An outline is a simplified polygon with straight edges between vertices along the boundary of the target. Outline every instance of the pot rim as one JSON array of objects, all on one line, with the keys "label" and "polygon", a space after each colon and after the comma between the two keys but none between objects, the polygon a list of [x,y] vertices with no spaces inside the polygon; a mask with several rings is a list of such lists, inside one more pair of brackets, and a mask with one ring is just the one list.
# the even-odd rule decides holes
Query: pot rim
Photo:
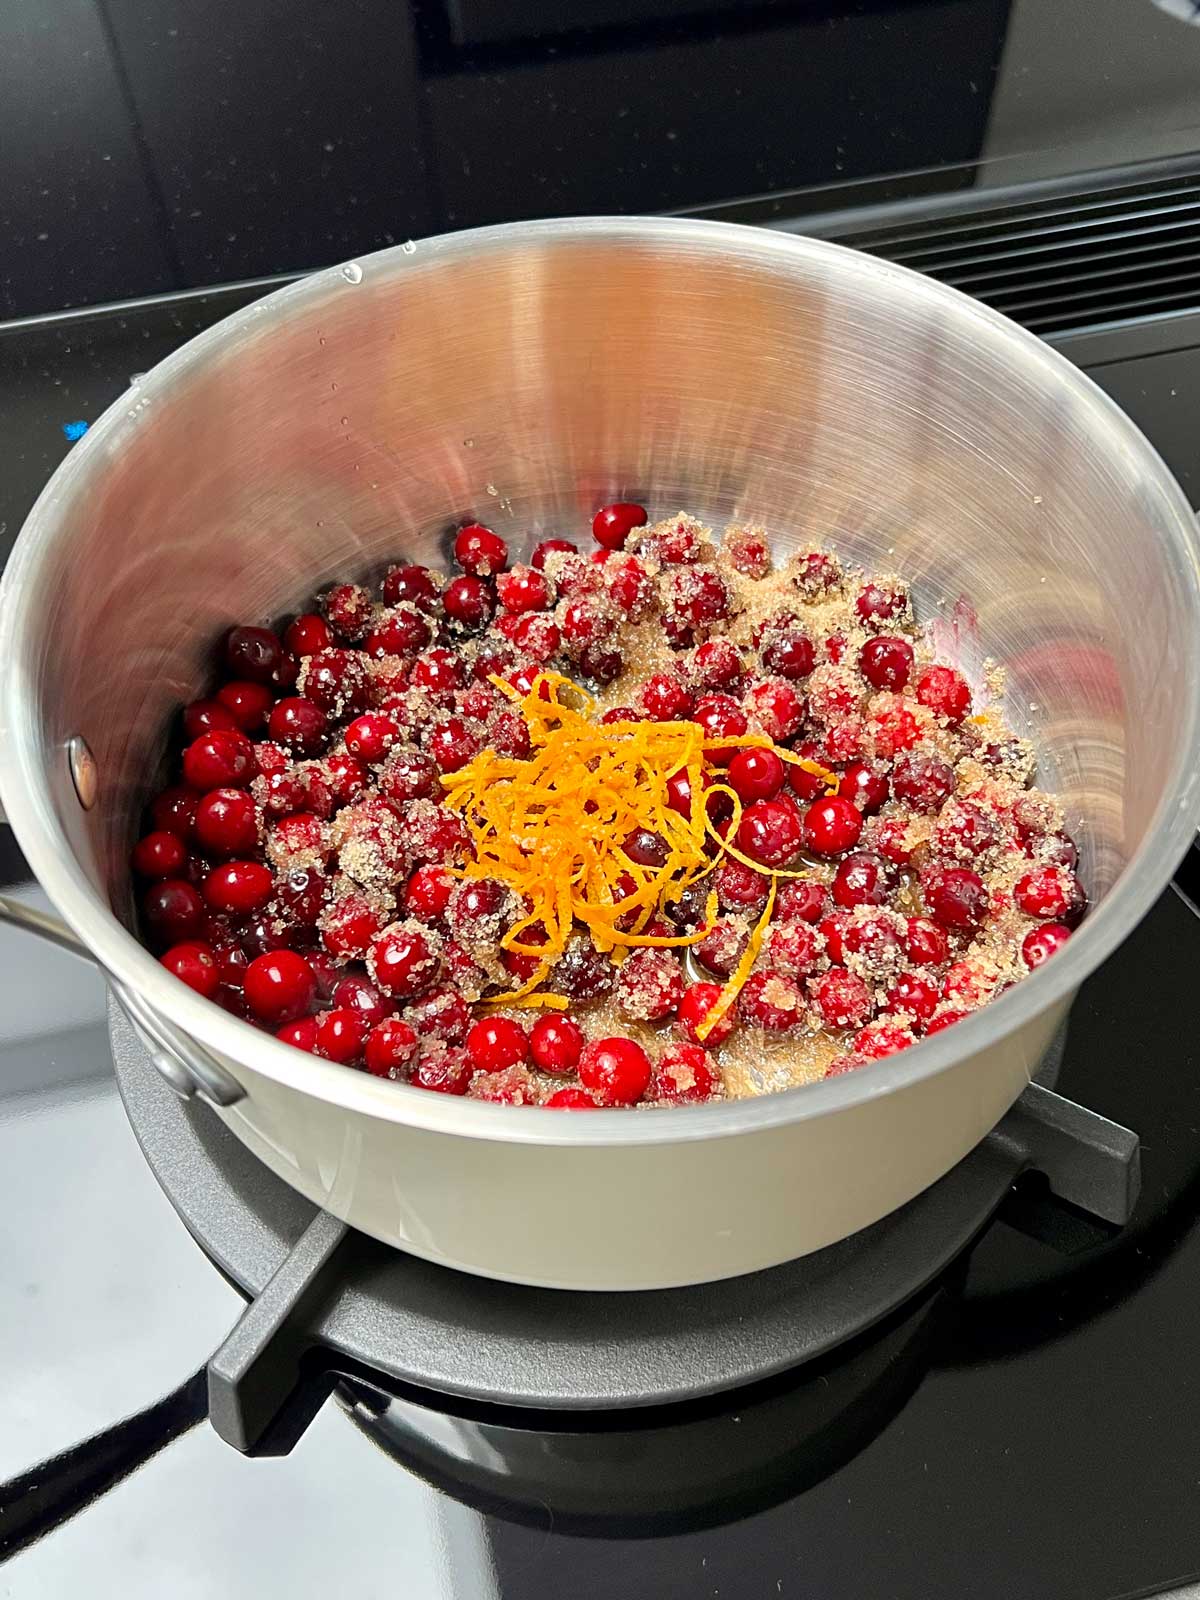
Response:
[{"label": "pot rim", "polygon": [[[0,794],[23,853],[50,900],[106,969],[206,1047],[282,1086],[364,1115],[448,1135],[505,1142],[574,1146],[655,1145],[762,1132],[849,1110],[953,1069],[1068,998],[1139,922],[1164,888],[1195,833],[1200,813],[1200,675],[1194,676],[1171,774],[1143,843],[1062,952],[978,1013],[899,1054],[836,1078],[754,1098],[632,1114],[626,1109],[554,1117],[541,1107],[516,1107],[447,1096],[382,1079],[299,1052],[202,998],[172,977],[124,926],[87,880],[55,816],[47,768],[39,762],[30,665],[36,641],[28,635],[23,595],[37,587],[48,550],[62,531],[64,508],[87,494],[91,475],[136,432],[142,415],[122,398],[109,407],[51,477],[25,522],[0,583],[0,661],[7,664],[0,696]],[[592,240],[629,248],[652,242],[743,256],[781,269],[823,259],[839,273],[868,279],[879,295],[925,303],[933,313],[975,323],[982,338],[1007,346],[1012,363],[1042,367],[1081,404],[1096,435],[1107,436],[1108,450],[1140,457],[1169,531],[1166,551],[1187,594],[1200,638],[1200,540],[1191,507],[1156,450],[1114,402],[1090,379],[1028,331],[961,293],[912,271],[830,242],[751,226],[691,219],[584,217],[505,224],[423,239],[416,250],[399,245],[356,258],[361,276],[333,266],[280,289],[212,326],[161,362],[140,380],[139,397],[161,408],[181,385],[260,322],[312,308],[381,277],[395,278],[528,240],[559,247]]]}]

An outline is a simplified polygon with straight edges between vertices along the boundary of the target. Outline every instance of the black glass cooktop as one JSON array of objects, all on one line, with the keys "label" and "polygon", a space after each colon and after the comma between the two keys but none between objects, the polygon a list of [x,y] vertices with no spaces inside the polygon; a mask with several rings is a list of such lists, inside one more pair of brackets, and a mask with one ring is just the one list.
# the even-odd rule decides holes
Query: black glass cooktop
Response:
[{"label": "black glass cooktop", "polygon": [[1200,148],[1200,26],[1191,0],[578,0],[557,9],[521,0],[197,0],[9,0],[0,10],[0,316],[9,317],[316,267],[416,235],[532,216],[695,209],[785,218],[897,196],[950,194],[1192,154]]}]

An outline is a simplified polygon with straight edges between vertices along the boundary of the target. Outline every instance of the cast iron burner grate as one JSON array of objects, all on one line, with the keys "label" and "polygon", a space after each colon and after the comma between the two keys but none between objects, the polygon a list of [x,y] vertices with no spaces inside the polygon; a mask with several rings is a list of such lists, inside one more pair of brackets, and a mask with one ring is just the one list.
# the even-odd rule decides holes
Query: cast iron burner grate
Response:
[{"label": "cast iron burner grate", "polygon": [[157,1073],[123,1015],[113,1007],[110,1024],[117,1077],[131,1123],[155,1175],[195,1238],[228,1277],[253,1298],[240,1322],[208,1365],[209,1416],[220,1435],[243,1452],[277,1448],[296,1433],[337,1376],[366,1378],[375,1388],[449,1407],[510,1408],[576,1428],[585,1414],[646,1413],[714,1397],[788,1373],[847,1344],[918,1296],[966,1249],[1025,1171],[1041,1171],[1056,1197],[1113,1225],[1126,1221],[1136,1200],[1139,1168],[1136,1135],[1034,1084],[988,1138],[931,1188],[875,1226],[803,1260],[721,1283],[652,1292],[590,1294],[523,1287],[460,1273],[382,1246],[315,1208],[262,1166],[205,1106],[179,1101]]}]

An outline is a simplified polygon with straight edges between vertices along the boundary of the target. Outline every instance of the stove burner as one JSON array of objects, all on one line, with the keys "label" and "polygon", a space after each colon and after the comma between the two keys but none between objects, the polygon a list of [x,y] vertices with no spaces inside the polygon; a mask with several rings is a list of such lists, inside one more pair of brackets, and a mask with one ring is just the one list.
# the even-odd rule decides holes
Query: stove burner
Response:
[{"label": "stove burner", "polygon": [[206,1107],[174,1098],[122,1014],[113,1007],[110,1023],[117,1077],[132,1125],[155,1174],[193,1235],[233,1281],[256,1298],[209,1366],[211,1421],[224,1438],[243,1451],[271,1448],[275,1431],[289,1437],[337,1376],[360,1376],[378,1387],[451,1410],[474,1406],[520,1408],[530,1425],[577,1426],[582,1414],[641,1413],[718,1396],[795,1370],[849,1343],[918,1295],[961,1254],[998,1208],[1021,1172],[1037,1167],[1058,1196],[1116,1224],[1127,1219],[1137,1192],[1137,1137],[1034,1084],[992,1134],[934,1186],[873,1227],[802,1260],[726,1282],[647,1293],[582,1293],[530,1288],[466,1275],[381,1246],[314,1207],[258,1163]]}]

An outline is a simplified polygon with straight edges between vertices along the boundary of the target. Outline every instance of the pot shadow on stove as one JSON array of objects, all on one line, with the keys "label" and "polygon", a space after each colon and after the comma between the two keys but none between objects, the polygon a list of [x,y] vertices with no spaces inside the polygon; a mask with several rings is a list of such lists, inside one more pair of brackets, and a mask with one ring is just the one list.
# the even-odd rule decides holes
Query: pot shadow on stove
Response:
[{"label": "pot shadow on stove", "polygon": [[602,1414],[523,1413],[438,1397],[389,1394],[364,1379],[341,1377],[335,1397],[357,1426],[391,1458],[449,1496],[482,1514],[561,1534],[611,1538],[656,1537],[720,1526],[794,1498],[855,1459],[903,1409],[928,1367],[948,1305],[945,1285],[930,1290],[850,1344],[790,1375],[689,1405]]}]

